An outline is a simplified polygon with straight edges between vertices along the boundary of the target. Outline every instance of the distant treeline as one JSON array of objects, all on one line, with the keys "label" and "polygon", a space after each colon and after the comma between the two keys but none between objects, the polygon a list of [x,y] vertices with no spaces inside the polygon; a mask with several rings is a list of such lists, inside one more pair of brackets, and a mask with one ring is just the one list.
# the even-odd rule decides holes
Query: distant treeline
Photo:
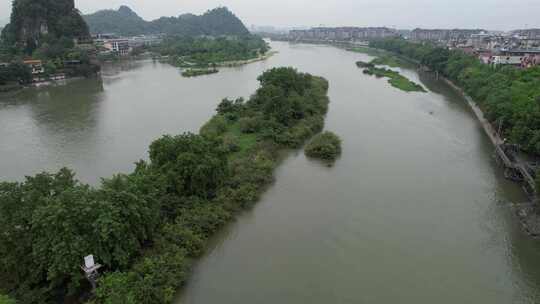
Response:
[{"label": "distant treeline", "polygon": [[80,268],[84,256],[92,253],[103,267],[95,297],[88,303],[160,304],[172,302],[178,288],[187,280],[193,260],[200,256],[209,237],[233,218],[237,212],[253,205],[269,183],[273,182],[273,169],[278,165],[280,150],[298,147],[313,135],[322,129],[328,106],[328,83],[324,79],[301,73],[291,68],[277,68],[265,72],[258,79],[262,85],[249,100],[223,100],[217,109],[217,113],[201,130],[200,135],[188,134],[161,137],[150,145],[150,160],[138,162],[135,171],[129,174],[119,174],[104,180],[97,189],[76,181],[73,171],[63,169],[56,173],[44,173],[28,178],[23,182],[0,182],[0,293],[8,294],[21,303],[40,303],[79,302],[90,289]]},{"label": "distant treeline", "polygon": [[185,67],[206,67],[225,62],[247,60],[256,58],[261,55],[265,54],[268,50],[268,45],[263,39],[257,36],[248,35],[237,37],[225,37],[213,38],[197,37],[199,38],[172,36],[167,38],[158,46],[152,48],[153,51],[158,53],[163,56],[170,56],[169,61],[176,66]]},{"label": "distant treeline", "polygon": [[223,7],[210,10],[204,14],[199,16],[191,14],[186,14],[175,17],[164,17],[151,21],[146,21],[139,16],[127,6],[122,6],[117,10],[105,10],[99,11],[93,14],[83,16],[90,29],[90,33],[113,33],[125,36],[134,36],[144,34],[158,34],[177,35],[193,37],[202,35],[211,36],[218,36],[227,35],[238,36],[250,34],[240,19],[235,16],[231,11]]},{"label": "distant treeline", "polygon": [[446,77],[458,85],[480,105],[489,120],[502,123],[503,136],[520,145],[523,150],[531,153],[540,154],[540,67],[525,69],[509,66],[495,67],[481,63],[479,59],[458,50],[451,50],[426,43],[414,43],[401,39],[387,39],[371,42],[370,47],[384,49],[415,60]]}]

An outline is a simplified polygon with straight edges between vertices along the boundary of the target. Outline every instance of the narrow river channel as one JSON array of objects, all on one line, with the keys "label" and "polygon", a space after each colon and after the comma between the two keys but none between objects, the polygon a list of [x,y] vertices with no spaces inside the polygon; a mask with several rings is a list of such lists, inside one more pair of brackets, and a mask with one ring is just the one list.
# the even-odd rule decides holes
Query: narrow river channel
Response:
[{"label": "narrow river channel", "polygon": [[222,97],[249,96],[257,87],[256,77],[266,69],[277,66],[293,66],[303,71],[326,77],[330,82],[331,103],[326,128],[339,134],[344,142],[343,155],[333,168],[305,159],[303,152],[290,153],[276,172],[276,182],[253,209],[246,212],[214,238],[206,254],[196,265],[190,282],[179,295],[177,304],[242,303],[274,304],[281,303],[452,303],[540,303],[540,242],[531,239],[521,232],[508,203],[526,200],[519,188],[505,179],[492,157],[493,149],[465,102],[446,85],[414,70],[403,70],[403,74],[426,87],[429,93],[406,93],[392,87],[384,80],[364,75],[355,65],[356,60],[370,60],[367,55],[348,52],[334,47],[273,42],[272,47],[280,53],[266,61],[224,70],[218,74],[192,79],[181,78],[177,69],[163,64],[146,61],[106,67],[102,81],[84,80],[58,87],[25,91],[13,97],[0,97],[0,180],[20,180],[26,175],[67,166],[75,170],[82,181],[97,184],[100,177],[132,170],[134,160],[145,158],[149,142],[163,134],[196,131],[212,114]]}]

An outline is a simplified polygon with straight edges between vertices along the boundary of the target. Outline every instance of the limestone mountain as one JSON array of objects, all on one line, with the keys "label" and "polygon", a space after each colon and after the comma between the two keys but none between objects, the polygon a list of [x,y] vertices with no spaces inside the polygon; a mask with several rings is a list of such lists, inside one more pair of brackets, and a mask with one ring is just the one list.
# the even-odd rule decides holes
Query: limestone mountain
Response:
[{"label": "limestone mountain", "polygon": [[215,36],[226,35],[247,35],[249,32],[241,20],[225,7],[216,8],[201,15],[187,14],[181,15],[177,17],[164,17],[151,21],[146,21],[127,6],[122,6],[117,10],[103,10],[83,17],[89,25],[91,33],[114,33],[119,35],[128,36],[143,34],[157,34],[161,33],[171,35],[188,36],[211,35]]},{"label": "limestone mountain", "polygon": [[10,43],[16,43],[30,49],[32,49],[39,46],[42,39],[45,35],[56,38],[85,38],[89,37],[89,32],[88,27],[79,12],[75,7],[74,0],[14,0],[13,3],[10,22],[4,29],[2,33],[2,39]]}]

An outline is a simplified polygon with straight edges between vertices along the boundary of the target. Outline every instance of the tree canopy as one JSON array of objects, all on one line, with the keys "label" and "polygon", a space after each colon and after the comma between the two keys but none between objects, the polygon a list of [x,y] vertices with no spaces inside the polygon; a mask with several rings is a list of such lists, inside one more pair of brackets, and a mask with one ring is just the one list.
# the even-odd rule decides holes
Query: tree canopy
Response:
[{"label": "tree canopy", "polygon": [[164,56],[169,56],[172,64],[183,67],[210,67],[214,64],[231,61],[237,61],[253,59],[267,52],[268,48],[267,44],[262,38],[251,35],[236,37],[220,37],[216,38],[202,37],[197,37],[169,36],[158,46],[152,48],[152,50]]},{"label": "tree canopy", "polygon": [[17,44],[22,47],[26,48],[27,52],[31,52],[43,43],[42,39],[47,36],[58,39],[65,37],[70,39],[77,38],[89,38],[89,31],[87,26],[74,4],[74,0],[14,0],[13,3],[10,22],[3,31],[2,38],[9,44]]},{"label": "tree canopy", "polygon": [[240,19],[225,7],[221,7],[208,11],[202,15],[185,14],[177,17],[164,17],[151,21],[146,21],[140,17],[132,10],[126,6],[122,6],[117,10],[102,10],[84,17],[92,33],[114,33],[119,35],[130,36],[145,34],[163,34],[193,37],[202,35],[215,36],[229,35],[236,36],[240,36],[249,34],[249,32]]}]

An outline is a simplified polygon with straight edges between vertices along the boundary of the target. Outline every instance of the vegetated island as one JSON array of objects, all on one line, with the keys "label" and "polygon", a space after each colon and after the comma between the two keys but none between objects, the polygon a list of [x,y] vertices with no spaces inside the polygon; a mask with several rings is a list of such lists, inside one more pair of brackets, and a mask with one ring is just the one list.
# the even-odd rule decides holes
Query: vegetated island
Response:
[{"label": "vegetated island", "polygon": [[161,56],[169,63],[180,68],[191,69],[202,71],[206,71],[209,73],[192,73],[196,76],[214,73],[216,67],[225,67],[242,65],[266,59],[273,53],[269,53],[269,46],[262,38],[249,34],[241,36],[213,37],[186,37],[172,36],[168,37],[158,46],[152,47],[150,51]]},{"label": "vegetated island", "polygon": [[363,73],[369,75],[373,75],[378,78],[382,78],[384,77],[389,78],[388,81],[392,86],[406,92],[427,92],[422,86],[410,80],[399,73],[399,72],[384,68],[380,68],[376,66],[376,62],[381,62],[386,59],[375,59],[368,63],[360,61],[356,62],[357,66],[363,69]]},{"label": "vegetated island", "polygon": [[206,75],[214,74],[219,72],[219,70],[215,68],[208,68],[198,69],[195,68],[191,69],[187,69],[181,72],[182,76],[187,77],[195,77],[199,76]]},{"label": "vegetated island", "polygon": [[306,156],[323,160],[331,162],[335,161],[341,153],[341,139],[337,135],[330,131],[326,131],[326,132],[316,135],[308,144],[305,149]]},{"label": "vegetated island", "polygon": [[0,291],[23,303],[47,303],[68,300],[72,303],[80,303],[89,298],[91,287],[80,268],[84,255],[93,254],[102,267],[94,296],[88,300],[93,304],[116,303],[136,303],[155,304],[172,303],[176,292],[188,279],[191,266],[204,250],[207,240],[240,211],[253,205],[273,179],[273,170],[279,163],[281,151],[299,147],[312,136],[322,130],[329,100],[327,96],[328,83],[325,79],[301,73],[292,68],[277,68],[265,72],[258,79],[261,85],[249,100],[224,100],[219,104],[216,115],[202,127],[199,135],[189,134],[162,137],[150,144],[149,161],[139,161],[134,172],[104,179],[99,187],[91,187],[76,180],[72,171],[63,169],[56,173],[41,173],[22,182],[6,182],[0,183],[0,280]]}]

